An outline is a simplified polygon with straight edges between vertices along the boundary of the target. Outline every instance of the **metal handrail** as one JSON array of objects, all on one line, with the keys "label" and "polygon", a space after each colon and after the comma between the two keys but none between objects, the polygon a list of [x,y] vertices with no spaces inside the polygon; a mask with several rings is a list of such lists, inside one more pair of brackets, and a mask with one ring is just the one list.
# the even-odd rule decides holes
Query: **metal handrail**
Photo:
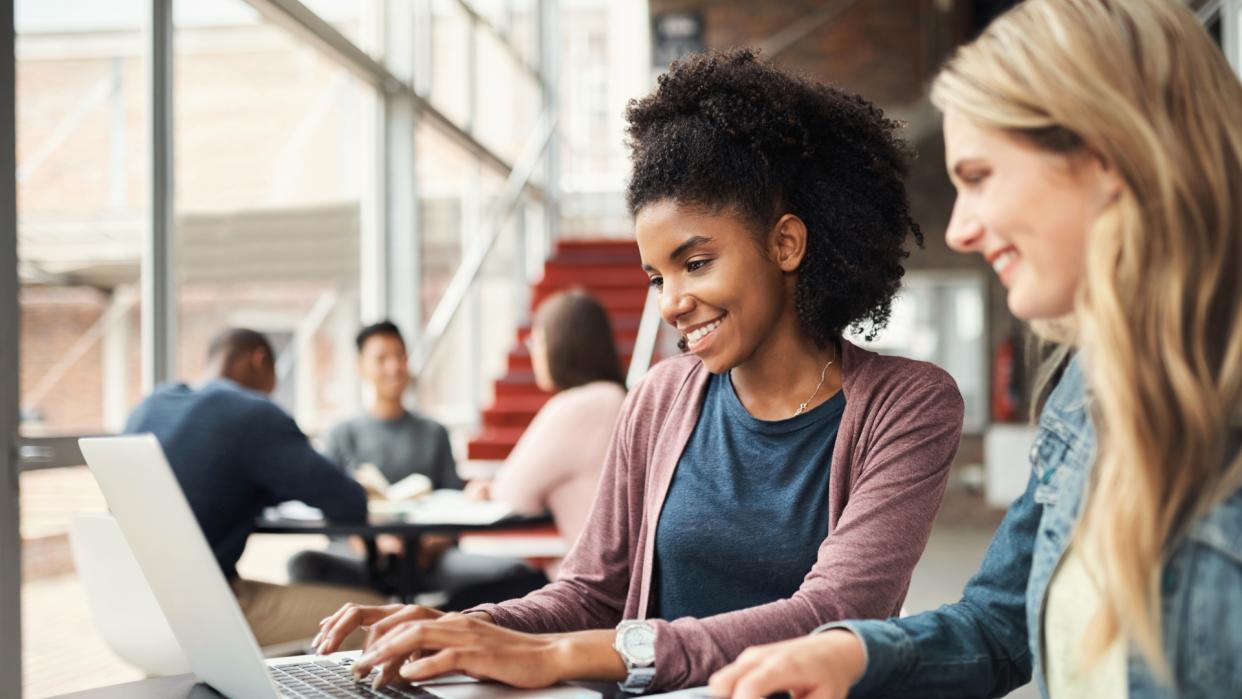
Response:
[{"label": "metal handrail", "polygon": [[660,328],[659,299],[658,292],[654,287],[650,287],[645,301],[637,335],[635,341],[626,380],[627,388],[633,388],[645,375],[650,367],[655,351]]},{"label": "metal handrail", "polygon": [[529,180],[556,132],[558,117],[553,113],[546,111],[541,114],[531,137],[506,181],[498,206],[492,209],[488,221],[482,226],[483,236],[477,236],[463,258],[419,338],[411,359],[412,374],[417,379],[425,369],[468,293],[473,286],[485,260],[499,237],[501,230],[521,201]]}]

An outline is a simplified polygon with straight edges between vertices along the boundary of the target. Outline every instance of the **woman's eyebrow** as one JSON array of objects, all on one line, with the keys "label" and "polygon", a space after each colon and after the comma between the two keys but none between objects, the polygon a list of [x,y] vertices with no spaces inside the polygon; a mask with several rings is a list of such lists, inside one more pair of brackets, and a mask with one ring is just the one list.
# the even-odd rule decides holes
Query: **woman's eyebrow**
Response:
[{"label": "woman's eyebrow", "polygon": [[670,261],[676,262],[677,260],[685,255],[694,248],[711,243],[714,239],[707,236],[695,235],[685,241],[672,251],[669,257]]},{"label": "woman's eyebrow", "polygon": [[[689,238],[672,251],[669,256],[670,261],[675,262],[679,259],[687,254],[693,249],[713,242],[714,238],[708,236],[696,235]],[[643,264],[642,269],[648,273],[658,273],[655,267],[649,264]]]}]

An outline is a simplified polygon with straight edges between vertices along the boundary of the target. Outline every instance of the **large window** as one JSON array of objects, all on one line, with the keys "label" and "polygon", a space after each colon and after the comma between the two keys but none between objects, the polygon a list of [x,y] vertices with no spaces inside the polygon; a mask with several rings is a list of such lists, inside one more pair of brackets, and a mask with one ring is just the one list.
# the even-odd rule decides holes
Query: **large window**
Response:
[{"label": "large window", "polygon": [[[170,32],[155,19],[153,0],[16,0],[16,173],[21,322],[4,340],[20,347],[18,392],[24,463],[20,486],[22,681],[25,696],[49,696],[139,678],[98,636],[67,545],[70,522],[79,513],[104,511],[106,505],[74,446],[76,436],[116,432],[144,392],[144,377],[157,374],[153,337],[169,346],[168,380],[198,381],[210,337],[226,326],[247,326],[267,333],[277,347],[280,383],[275,397],[311,435],[360,406],[362,392],[355,376],[353,337],[360,324],[388,314],[401,319],[413,345],[475,242],[499,232],[427,372],[419,402],[456,425],[459,439],[474,425],[487,381],[498,374],[524,307],[529,241],[541,235],[544,170],[538,166],[515,200],[505,200],[506,180],[531,141],[544,102],[543,79],[537,71],[541,4],[532,0],[390,0],[384,3],[326,0],[280,3],[263,0],[169,0]],[[284,551],[253,540],[241,565],[266,570],[279,582]],[[156,187],[159,156],[169,154],[171,188]],[[170,91],[152,86],[152,67],[171,69]],[[3,648],[16,647],[16,625],[0,625]],[[0,603],[16,603],[15,591],[0,585]],[[173,312],[144,325],[162,303]],[[167,288],[142,282],[155,277],[171,279]],[[0,509],[6,527],[13,510],[7,500]],[[170,254],[149,254],[163,240]],[[501,203],[513,214],[497,217]]]},{"label": "large window", "polygon": [[[221,0],[207,4],[187,1],[175,3],[175,200],[173,270],[177,286],[177,376],[194,381],[201,373],[209,340],[225,326],[244,326],[266,333],[280,353],[276,399],[312,433],[353,408],[358,390],[354,378],[352,336],[359,319],[358,274],[363,186],[375,164],[375,97],[369,88],[343,66],[268,23],[241,0]],[[343,28],[356,26],[357,18],[337,17]]]},{"label": "large window", "polygon": [[135,0],[110,3],[106,13],[91,3],[55,2],[20,1],[16,6],[17,51],[16,106],[19,277],[22,314],[20,368],[22,433],[29,436],[86,433],[118,429],[139,393],[140,343],[138,339],[140,257],[147,212],[146,64],[143,38],[144,2]]}]

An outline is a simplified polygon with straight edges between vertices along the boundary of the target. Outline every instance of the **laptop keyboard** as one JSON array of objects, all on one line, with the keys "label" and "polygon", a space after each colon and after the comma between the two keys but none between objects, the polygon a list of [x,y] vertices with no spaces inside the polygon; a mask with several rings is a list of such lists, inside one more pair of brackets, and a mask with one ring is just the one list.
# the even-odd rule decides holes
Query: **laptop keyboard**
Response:
[{"label": "laptop keyboard", "polygon": [[323,660],[311,662],[269,666],[270,671],[283,696],[293,699],[307,699],[376,697],[413,699],[436,698],[436,695],[422,688],[409,686],[389,686],[374,690],[370,689],[369,681],[361,682],[354,677],[348,664]]}]

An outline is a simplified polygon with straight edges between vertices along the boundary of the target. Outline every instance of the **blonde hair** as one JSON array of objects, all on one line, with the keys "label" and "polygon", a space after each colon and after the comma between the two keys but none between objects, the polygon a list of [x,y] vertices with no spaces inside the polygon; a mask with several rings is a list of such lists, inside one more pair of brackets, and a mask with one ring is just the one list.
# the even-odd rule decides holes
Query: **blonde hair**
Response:
[{"label": "blonde hair", "polygon": [[1166,555],[1187,524],[1242,485],[1242,460],[1226,451],[1242,390],[1242,210],[1242,87],[1215,45],[1181,3],[1164,0],[1028,0],[994,22],[976,41],[960,49],[936,78],[931,99],[941,110],[956,110],[978,125],[1006,130],[1049,151],[1100,158],[1126,180],[1122,193],[1094,222],[1087,236],[1084,281],[1077,292],[1072,324],[1090,387],[1099,439],[1093,481],[1073,544],[1091,561],[1104,594],[1102,607],[1085,641],[1094,657],[1119,638],[1134,644],[1158,675],[1170,679],[1163,651],[1159,580]]}]

